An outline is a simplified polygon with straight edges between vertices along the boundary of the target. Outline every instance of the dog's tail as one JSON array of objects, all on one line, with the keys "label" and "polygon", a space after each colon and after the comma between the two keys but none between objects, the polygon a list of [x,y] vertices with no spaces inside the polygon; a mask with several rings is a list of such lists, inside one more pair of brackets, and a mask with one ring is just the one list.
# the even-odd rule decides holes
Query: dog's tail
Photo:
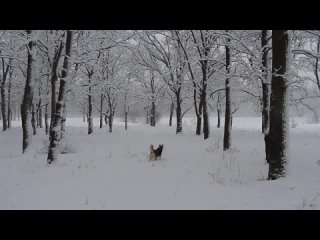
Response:
[{"label": "dog's tail", "polygon": [[150,151],[154,151],[153,146],[154,145],[150,145]]}]

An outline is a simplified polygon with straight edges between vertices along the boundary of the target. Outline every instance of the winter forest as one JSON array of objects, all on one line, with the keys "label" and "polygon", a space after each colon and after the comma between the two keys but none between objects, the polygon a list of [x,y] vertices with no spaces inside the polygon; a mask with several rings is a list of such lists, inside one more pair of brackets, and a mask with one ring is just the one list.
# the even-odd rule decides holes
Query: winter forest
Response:
[{"label": "winter forest", "polygon": [[[320,62],[320,30],[314,30],[18,30],[0,30],[0,209],[234,209],[320,209],[320,157],[318,148],[320,133]],[[162,153],[157,147],[163,144]]]}]

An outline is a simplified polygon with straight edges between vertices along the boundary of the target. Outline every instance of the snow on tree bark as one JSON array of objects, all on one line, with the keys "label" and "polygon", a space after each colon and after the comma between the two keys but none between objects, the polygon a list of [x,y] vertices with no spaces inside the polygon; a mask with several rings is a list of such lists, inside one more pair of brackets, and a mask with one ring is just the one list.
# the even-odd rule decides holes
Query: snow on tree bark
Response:
[{"label": "snow on tree bark", "polygon": [[[23,100],[21,106],[21,116],[22,120],[23,136],[23,143],[22,145],[23,153],[25,153],[30,145],[32,140],[32,136],[31,129],[32,128],[31,121],[31,110],[33,97],[34,87],[34,75],[33,77],[35,60],[34,57],[34,42],[30,39],[29,42],[27,46],[28,52],[27,68],[26,79],[26,84],[25,84]],[[28,33],[29,38],[31,38],[32,32],[31,30],[27,30],[27,35]]]},{"label": "snow on tree bark", "polygon": [[268,150],[270,151],[269,156],[269,168],[268,179],[273,180],[286,176],[286,167],[288,159],[288,123],[289,125],[288,116],[288,97],[287,91],[288,81],[287,77],[290,69],[290,53],[289,55],[290,47],[290,35],[288,30],[272,30],[272,73],[271,93],[270,112],[270,128],[267,145],[269,145]]},{"label": "snow on tree bark", "polygon": [[72,44],[72,31],[68,30],[67,32],[66,43],[66,49],[60,82],[58,100],[56,104],[56,111],[54,114],[54,118],[50,127],[50,141],[47,161],[49,164],[58,159],[58,149],[59,145],[60,137],[59,131],[61,131],[61,123],[63,111],[63,107],[65,102],[66,92],[66,83],[69,69],[70,65],[70,60]]},{"label": "snow on tree bark", "polygon": [[226,100],[225,113],[225,119],[224,132],[223,147],[224,151],[230,149],[231,145],[231,120],[232,116],[231,105],[230,86],[230,76],[231,58],[229,44],[230,44],[230,40],[231,39],[227,38],[227,42],[225,47],[226,51],[226,75],[227,73],[225,84],[225,96]]}]

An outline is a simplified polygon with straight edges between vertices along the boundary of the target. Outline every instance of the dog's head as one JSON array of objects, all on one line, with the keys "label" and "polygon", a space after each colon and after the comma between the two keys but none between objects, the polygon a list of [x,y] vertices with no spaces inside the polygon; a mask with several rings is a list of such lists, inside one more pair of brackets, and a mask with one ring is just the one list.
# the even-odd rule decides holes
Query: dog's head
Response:
[{"label": "dog's head", "polygon": [[162,150],[163,148],[163,144],[160,144],[158,148]]}]

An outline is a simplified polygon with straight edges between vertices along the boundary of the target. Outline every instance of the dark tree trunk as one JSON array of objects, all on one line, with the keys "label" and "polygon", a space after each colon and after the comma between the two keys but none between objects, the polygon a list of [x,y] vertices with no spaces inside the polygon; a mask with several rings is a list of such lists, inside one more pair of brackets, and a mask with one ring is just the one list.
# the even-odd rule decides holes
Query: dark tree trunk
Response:
[{"label": "dark tree trunk", "polygon": [[57,73],[54,73],[51,79],[51,110],[50,127],[52,123],[54,116],[53,118],[55,111],[56,113],[56,100],[57,102],[56,93],[56,83],[58,79],[58,77]]},{"label": "dark tree trunk", "polygon": [[207,69],[207,62],[204,62],[202,67],[203,79],[203,87],[201,96],[201,100],[203,105],[203,127],[204,139],[210,138],[209,137],[210,132],[209,125],[209,119],[207,107]]},{"label": "dark tree trunk", "polygon": [[104,101],[103,96],[101,93],[100,100],[100,130],[103,126],[103,99]]},{"label": "dark tree trunk", "polygon": [[[33,70],[35,62],[35,60],[33,54],[34,43],[33,41],[29,41],[28,46],[28,52],[27,69],[26,84],[24,89],[24,93],[23,100],[21,106],[21,116],[22,120],[23,136],[23,152],[24,154],[30,145],[32,140],[31,127],[32,129],[31,122],[31,110],[33,97],[33,93],[34,89],[33,90],[34,81]],[[31,32],[31,30],[27,30],[27,33],[30,38]]]},{"label": "dark tree trunk", "polygon": [[45,106],[45,134],[47,135],[49,131],[48,115],[48,102]]},{"label": "dark tree trunk", "polygon": [[287,85],[288,81],[286,78],[286,74],[288,74],[290,66],[289,56],[290,38],[288,30],[273,30],[272,33],[272,73],[273,71],[271,88],[270,117],[270,129],[267,144],[269,145],[268,150],[270,151],[268,155],[269,157],[269,169],[268,180],[274,180],[279,178],[285,176],[286,172],[287,157],[288,131],[288,108]]},{"label": "dark tree trunk", "polygon": [[230,86],[230,78],[229,73],[230,75],[231,59],[230,50],[229,46],[230,40],[228,37],[227,42],[227,43],[225,47],[226,51],[226,73],[227,75],[225,85],[226,104],[225,109],[225,121],[224,130],[223,149],[225,151],[231,148],[231,122],[232,118],[231,113],[232,115],[231,109],[231,105]]},{"label": "dark tree trunk", "polygon": [[202,118],[201,114],[202,116],[203,105],[202,98],[200,98],[199,106],[198,111],[199,112],[196,112],[197,117],[196,130],[196,135],[201,135]]},{"label": "dark tree trunk", "polygon": [[8,94],[8,128],[11,128],[12,113],[11,102],[11,95],[12,79],[12,70],[10,70],[9,73],[9,79]]},{"label": "dark tree trunk", "polygon": [[6,105],[5,96],[5,90],[4,86],[1,86],[1,90],[0,88],[1,94],[1,107],[2,115],[3,127],[3,131],[6,131],[7,127],[8,120],[7,117]]},{"label": "dark tree trunk", "polygon": [[[39,127],[42,128],[43,127],[42,114],[42,107],[41,107],[39,107]],[[40,103],[40,106],[41,106],[41,101],[40,101],[39,105]]]},{"label": "dark tree trunk", "polygon": [[127,130],[127,125],[128,119],[127,115],[128,117],[128,112],[125,112],[125,130]]},{"label": "dark tree trunk", "polygon": [[37,108],[36,112],[35,116],[36,114],[36,127],[38,128],[40,124],[39,121],[39,109]]},{"label": "dark tree trunk", "polygon": [[176,130],[176,134],[181,133],[182,133],[182,117],[181,100],[180,91],[181,90],[177,91],[175,95],[176,95],[176,113],[177,123]]},{"label": "dark tree trunk", "polygon": [[155,103],[156,102],[152,101],[151,106],[150,122],[150,125],[154,127],[155,127],[155,112],[156,110]]},{"label": "dark tree trunk", "polygon": [[170,106],[170,111],[169,122],[169,126],[172,126],[172,120],[174,109],[174,102],[172,102]]},{"label": "dark tree trunk", "polygon": [[32,104],[32,116],[31,120],[33,131],[33,135],[36,135],[36,128],[37,130],[36,123],[36,113],[35,108],[33,102]]},{"label": "dark tree trunk", "polygon": [[93,127],[92,110],[92,104],[91,87],[91,76],[92,76],[90,72],[89,77],[89,87],[88,104],[88,134],[91,134],[93,131]]},{"label": "dark tree trunk", "polygon": [[[66,95],[64,101],[63,106],[63,110],[61,118],[61,134],[60,138],[63,139],[65,135],[65,131],[66,119],[66,113],[67,109],[66,108],[66,97],[67,97]],[[67,96],[67,93],[66,94]]]},{"label": "dark tree trunk", "polygon": [[217,109],[217,113],[218,119],[217,124],[217,128],[220,128],[221,124],[221,110],[219,109]]},{"label": "dark tree trunk", "polygon": [[113,124],[113,115],[114,114],[110,113],[109,118],[109,132],[111,133],[112,132]]},{"label": "dark tree trunk", "polygon": [[149,106],[147,106],[146,109],[146,123],[149,124]]},{"label": "dark tree trunk", "polygon": [[106,114],[104,120],[105,120],[105,124],[108,125],[108,116]]},{"label": "dark tree trunk", "polygon": [[72,42],[72,31],[68,30],[67,32],[66,45],[66,49],[62,72],[60,82],[59,93],[58,100],[56,104],[56,112],[54,113],[54,117],[52,123],[50,127],[50,141],[47,161],[49,164],[57,160],[58,156],[58,150],[60,138],[59,132],[61,129],[62,115],[64,110],[63,109],[65,103],[66,93],[66,82],[69,68],[70,64],[70,58]]},{"label": "dark tree trunk", "polygon": [[125,94],[125,102],[124,107],[125,121],[125,130],[127,130],[128,115],[129,111],[129,106],[127,106],[127,91]]}]

